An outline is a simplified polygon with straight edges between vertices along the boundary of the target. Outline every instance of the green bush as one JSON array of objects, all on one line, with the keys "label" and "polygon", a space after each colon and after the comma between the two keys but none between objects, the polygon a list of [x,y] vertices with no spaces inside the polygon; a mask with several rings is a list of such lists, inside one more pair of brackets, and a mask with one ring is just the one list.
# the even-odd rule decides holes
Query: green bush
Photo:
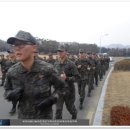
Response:
[{"label": "green bush", "polygon": [[125,59],[120,61],[116,63],[115,62],[114,69],[116,71],[130,71],[130,59]]}]

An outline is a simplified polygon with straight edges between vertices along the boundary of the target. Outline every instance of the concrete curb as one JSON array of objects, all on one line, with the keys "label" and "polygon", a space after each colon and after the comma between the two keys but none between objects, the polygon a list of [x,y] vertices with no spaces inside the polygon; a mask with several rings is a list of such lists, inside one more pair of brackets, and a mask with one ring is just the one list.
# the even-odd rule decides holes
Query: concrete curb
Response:
[{"label": "concrete curb", "polygon": [[108,80],[112,71],[113,71],[114,67],[112,66],[110,70],[104,83],[103,86],[100,98],[98,104],[94,118],[93,125],[94,126],[101,126],[102,124],[102,117],[104,104],[105,96],[108,82]]}]

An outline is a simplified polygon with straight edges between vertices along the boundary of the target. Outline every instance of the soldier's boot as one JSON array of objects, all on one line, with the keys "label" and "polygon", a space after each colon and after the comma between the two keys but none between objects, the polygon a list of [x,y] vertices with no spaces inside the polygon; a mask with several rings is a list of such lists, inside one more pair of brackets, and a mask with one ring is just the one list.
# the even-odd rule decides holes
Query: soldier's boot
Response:
[{"label": "soldier's boot", "polygon": [[77,119],[77,114],[73,114],[75,115],[72,115],[72,119]]},{"label": "soldier's boot", "polygon": [[79,108],[81,111],[83,109],[83,105],[84,104],[80,103]]},{"label": "soldier's boot", "polygon": [[86,95],[89,97],[91,97],[91,94],[89,93]]},{"label": "soldier's boot", "polygon": [[80,102],[79,109],[82,110],[83,108],[83,100],[84,99],[80,98]]},{"label": "soldier's boot", "polygon": [[12,107],[11,111],[8,113],[13,114],[16,112],[16,107]]},{"label": "soldier's boot", "polygon": [[5,85],[4,84],[3,80],[2,83],[0,85],[1,86]]}]

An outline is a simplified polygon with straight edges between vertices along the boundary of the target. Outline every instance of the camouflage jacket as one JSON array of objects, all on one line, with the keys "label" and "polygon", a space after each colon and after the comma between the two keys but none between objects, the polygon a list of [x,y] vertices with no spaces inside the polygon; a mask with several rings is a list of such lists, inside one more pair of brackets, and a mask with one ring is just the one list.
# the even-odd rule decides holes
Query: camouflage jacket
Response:
[{"label": "camouflage jacket", "polygon": [[39,60],[35,60],[32,67],[30,71],[28,71],[24,68],[20,62],[14,65],[8,70],[6,80],[4,85],[5,91],[5,95],[12,90],[19,88],[21,88],[25,91],[23,91],[22,99],[19,101],[18,114],[22,114],[23,116],[24,117],[30,119],[35,118],[35,119],[39,117],[39,110],[36,109],[34,104],[36,100],[34,96],[35,92],[39,92],[39,98],[43,100],[52,95],[51,91],[51,87],[53,84],[55,91],[55,93],[59,93],[59,92],[63,91],[65,84],[61,79],[59,79],[56,73],[56,72],[51,65],[43,61]]},{"label": "camouflage jacket", "polygon": [[[76,64],[77,67],[80,74],[82,80],[85,79],[83,80],[88,79],[90,69],[91,65],[90,61],[88,59],[84,58],[85,59],[78,59],[75,64]],[[81,65],[81,68],[78,68],[78,65]]]},{"label": "camouflage jacket", "polygon": [[56,61],[54,65],[54,67],[58,70],[58,74],[60,75],[64,73],[65,73],[67,77],[66,82],[68,85],[74,84],[73,83],[77,80],[75,79],[79,78],[79,73],[75,64],[67,58],[66,58],[62,64],[60,61],[61,60]]},{"label": "camouflage jacket", "polygon": [[1,71],[4,73],[6,70],[5,71],[6,67],[6,61],[8,60],[4,59],[1,59],[0,61],[1,67]]}]

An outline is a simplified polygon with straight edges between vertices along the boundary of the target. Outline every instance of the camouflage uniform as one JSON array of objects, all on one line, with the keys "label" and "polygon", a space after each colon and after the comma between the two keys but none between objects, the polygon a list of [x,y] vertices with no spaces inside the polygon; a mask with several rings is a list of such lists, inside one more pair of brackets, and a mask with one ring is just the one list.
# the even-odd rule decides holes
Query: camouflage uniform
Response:
[{"label": "camouflage uniform", "polygon": [[47,59],[47,62],[53,65],[54,65],[55,61],[55,59],[53,59],[53,56],[54,55],[50,54],[48,55],[51,56],[52,56],[51,58]]},{"label": "camouflage uniform", "polygon": [[[12,90],[13,89],[21,88],[24,89],[23,96],[22,94],[22,99],[20,99],[18,107],[18,118],[25,119],[52,119],[52,109],[51,105],[48,109],[43,110],[39,111],[41,110],[36,109],[35,104],[38,100],[44,100],[50,96],[52,95],[50,89],[51,91],[51,87],[52,83],[57,91],[57,92],[61,90],[62,89],[64,85],[62,81],[56,76],[53,69],[51,65],[39,60],[35,60],[31,70],[30,71],[26,71],[23,66],[19,63],[16,64],[9,69],[4,87],[6,92],[5,94]],[[38,91],[39,91],[39,98],[41,99],[35,99],[35,92]]]},{"label": "camouflage uniform", "polygon": [[[96,56],[95,58],[94,56],[93,60],[95,65],[94,74],[94,80],[95,78],[94,82],[95,80],[95,85],[98,86],[98,81],[99,69],[99,62]],[[97,54],[92,54],[95,55]]]},{"label": "camouflage uniform", "polygon": [[3,57],[0,61],[1,67],[2,77],[2,81],[1,86],[3,86],[5,79],[7,70],[6,72],[6,61],[8,61],[4,58]]},{"label": "camouflage uniform", "polygon": [[54,118],[58,119],[62,119],[62,115],[63,105],[65,103],[67,109],[70,113],[72,115],[72,119],[76,119],[77,115],[77,111],[74,104],[75,100],[75,89],[74,82],[76,77],[79,77],[79,74],[77,69],[74,63],[71,61],[66,57],[63,61],[60,59],[57,61],[56,61],[54,65],[55,67],[58,71],[59,75],[60,75],[64,72],[66,74],[67,78],[65,82],[66,82],[66,91],[67,91],[66,95],[63,96],[61,95],[59,100],[56,105],[56,117]]},{"label": "camouflage uniform", "polygon": [[[18,62],[19,61],[17,61],[14,59],[9,59],[11,60],[7,60],[6,63],[6,72],[7,72],[9,68]],[[16,112],[16,109],[17,101],[12,101],[12,108],[10,112],[10,114],[12,114]],[[12,51],[8,51],[8,53],[14,53]]]},{"label": "camouflage uniform", "polygon": [[101,56],[100,59],[100,72],[99,75],[101,81],[103,77],[104,74],[105,76],[105,62],[103,56]]},{"label": "camouflage uniform", "polygon": [[[94,77],[95,65],[94,61],[90,55],[88,58],[89,60],[91,65],[90,69],[89,73],[90,71],[89,76],[89,83],[88,88],[89,86],[88,93],[88,97],[90,97],[91,92],[94,88]],[[89,54],[90,54],[90,53],[89,52]]]},{"label": "camouflage uniform", "polygon": [[[52,105],[56,102],[59,97],[59,93],[62,93],[65,86],[65,84],[62,80],[58,78],[56,71],[53,67],[53,66],[45,62],[40,60],[34,59],[34,61],[32,65],[30,70],[26,70],[23,66],[21,62],[19,62],[11,67],[8,71],[7,73],[6,80],[4,85],[5,91],[5,98],[10,101],[19,101],[18,108],[18,118],[23,119],[51,119],[53,118]],[[28,42],[33,45],[37,44],[36,43],[36,40],[30,33],[22,31],[19,31],[15,38],[14,37],[7,39],[7,43],[11,44],[15,43],[15,39],[21,40],[25,44]],[[54,85],[55,90],[52,94],[51,90],[51,86]]]},{"label": "camouflage uniform", "polygon": [[[84,58],[83,59],[79,58],[76,62],[77,63],[75,63],[77,67],[80,65],[82,66],[79,68],[78,69],[80,76],[79,80],[78,81],[78,90],[80,97],[80,103],[79,108],[82,109],[83,102],[85,97],[85,88],[87,83],[88,85],[89,79],[89,73],[90,63],[88,59]],[[84,53],[84,50],[81,49],[79,52],[80,53]]]}]

